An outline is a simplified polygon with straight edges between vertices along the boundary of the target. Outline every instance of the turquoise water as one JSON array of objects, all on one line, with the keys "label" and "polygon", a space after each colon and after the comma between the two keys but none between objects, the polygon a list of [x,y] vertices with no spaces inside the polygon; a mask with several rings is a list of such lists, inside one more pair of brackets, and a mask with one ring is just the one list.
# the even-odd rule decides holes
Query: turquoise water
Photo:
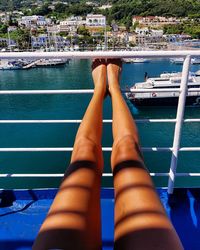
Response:
[{"label": "turquoise water", "polygon": [[[0,119],[81,119],[92,95],[85,95],[81,94],[79,95],[9,95],[0,95]],[[71,60],[69,64],[63,67],[53,68],[38,68],[29,70],[9,71],[0,71],[0,90],[29,89],[88,89],[93,87],[89,60]],[[74,137],[78,128],[78,124],[0,124],[0,147],[68,147],[73,146]],[[68,165],[70,157],[70,153],[66,152],[25,152],[12,153],[0,153],[0,173],[63,173]],[[181,71],[182,66],[172,64],[167,60],[158,60],[143,64],[125,64],[123,70],[121,84],[122,88],[133,85],[134,82],[143,81],[145,71],[150,76],[157,76],[164,71]],[[162,124],[152,123],[154,124],[138,124],[142,147],[152,147],[156,146],[165,147],[172,146],[173,141],[174,125],[170,123]],[[36,179],[32,178],[8,178],[6,179],[0,179],[0,188],[19,188],[42,187],[57,187],[60,182],[60,178],[40,178]],[[137,109],[134,105],[127,101],[129,107],[132,113],[135,118],[175,118],[176,114],[176,107],[147,107]],[[170,153],[150,152],[144,154],[146,164],[151,172],[168,172],[170,161]],[[180,153],[180,158],[178,164],[178,172],[199,172],[200,164],[200,152]],[[183,134],[181,142],[181,146],[200,146],[200,124],[196,123],[190,124],[186,123],[183,128]],[[104,124],[103,139],[103,146],[107,147],[112,145],[111,124]],[[185,177],[180,177],[176,179],[176,186],[184,185],[186,186],[193,185],[199,185],[200,179],[196,177],[192,180]],[[196,108],[187,107],[185,114],[185,118],[200,118],[200,107]],[[104,104],[104,119],[110,119],[112,115],[111,103],[108,97]],[[154,180],[157,186],[167,186],[167,178],[161,177],[155,177]],[[110,153],[105,153],[105,172],[110,172]],[[103,186],[112,186],[112,178],[105,177],[103,180]],[[199,65],[192,65],[190,71],[195,71],[200,69]]]}]

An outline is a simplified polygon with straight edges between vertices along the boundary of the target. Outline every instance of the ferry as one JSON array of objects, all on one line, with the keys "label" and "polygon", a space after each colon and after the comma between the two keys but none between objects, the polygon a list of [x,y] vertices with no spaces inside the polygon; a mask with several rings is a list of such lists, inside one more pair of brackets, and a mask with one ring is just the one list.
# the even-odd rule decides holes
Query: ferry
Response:
[{"label": "ferry", "polygon": [[[182,73],[180,72],[176,73],[176,72],[169,73],[165,72],[158,77],[152,78],[146,78],[146,81],[137,83],[128,90],[130,91],[126,93],[126,96],[130,101],[139,106],[162,106],[167,105],[172,106],[178,104],[179,92],[175,91],[163,92],[159,92],[156,90],[164,89],[164,90],[169,89],[175,89],[180,88],[180,85],[182,77]],[[199,91],[193,92],[188,92],[186,99],[186,105],[194,105],[192,106],[200,105],[200,71],[195,72],[197,73],[191,72],[189,73],[188,84],[188,89],[193,88],[199,88]],[[140,90],[142,89],[151,90],[155,90],[155,91],[148,93],[135,93],[135,90]]]}]

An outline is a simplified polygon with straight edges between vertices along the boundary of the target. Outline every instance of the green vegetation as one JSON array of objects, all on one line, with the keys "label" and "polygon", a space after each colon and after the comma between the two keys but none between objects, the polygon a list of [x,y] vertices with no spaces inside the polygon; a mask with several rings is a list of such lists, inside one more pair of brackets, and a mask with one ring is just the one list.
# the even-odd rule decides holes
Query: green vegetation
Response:
[{"label": "green vegetation", "polygon": [[15,31],[10,32],[10,38],[16,41],[18,45],[19,50],[20,49],[24,49],[29,47],[30,43],[30,31],[26,29],[18,29]]},{"label": "green vegetation", "polygon": [[[132,15],[145,15],[143,16],[151,15],[174,16],[178,17],[191,16],[200,16],[200,1],[198,0],[140,0],[111,0],[107,1],[103,0],[98,1],[94,0],[93,1],[100,5],[108,2],[113,5],[111,9],[103,10],[102,11],[110,20],[112,19],[122,21],[129,20]],[[50,0],[44,0],[42,6],[38,5],[37,7],[37,1],[29,0],[0,0],[0,10],[6,11],[10,11],[25,8],[31,8],[31,12],[42,15],[55,14],[60,15],[85,15],[88,13],[97,11],[96,7],[89,6],[85,4],[86,0],[76,1],[78,0],[71,0],[61,1],[55,6],[55,10],[48,9],[48,6],[53,2]]]},{"label": "green vegetation", "polygon": [[164,26],[164,33],[167,34],[187,34],[192,36],[192,38],[195,38],[200,39],[200,25],[199,21],[197,21],[193,20],[195,21],[190,21],[175,25],[168,25]]},{"label": "green vegetation", "polygon": [[[27,29],[22,29],[18,28],[18,29],[9,33],[10,34],[10,38],[16,41],[20,49],[28,48],[30,44],[30,31]],[[8,26],[4,24],[0,24],[0,37],[3,38],[7,38],[8,40]],[[0,44],[0,47],[2,47],[2,44]],[[5,47],[5,44],[4,45]]]}]

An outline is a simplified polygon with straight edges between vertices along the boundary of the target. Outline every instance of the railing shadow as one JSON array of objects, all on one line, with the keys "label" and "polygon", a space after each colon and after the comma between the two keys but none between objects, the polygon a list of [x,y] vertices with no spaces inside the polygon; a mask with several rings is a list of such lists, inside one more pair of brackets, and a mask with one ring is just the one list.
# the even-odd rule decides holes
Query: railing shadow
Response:
[{"label": "railing shadow", "polygon": [[196,189],[175,189],[173,194],[172,196],[173,200],[171,200],[170,205],[170,217],[173,224],[183,244],[185,250],[199,250],[200,242],[200,190]]},{"label": "railing shadow", "polygon": [[[0,208],[10,207],[13,206],[13,202],[17,200],[16,199],[14,192],[11,190],[4,190],[6,191],[2,191],[2,193],[0,195]],[[2,214],[0,214],[0,218],[1,217],[17,213],[24,211],[27,209],[34,203],[38,200],[37,197],[32,190],[28,190],[28,192],[30,195],[32,199],[32,201],[31,201],[23,207],[23,208],[12,211],[7,212]]]},{"label": "railing shadow", "polygon": [[3,250],[12,250],[27,249],[31,249],[32,243],[32,241],[30,240],[0,240],[0,249]]}]

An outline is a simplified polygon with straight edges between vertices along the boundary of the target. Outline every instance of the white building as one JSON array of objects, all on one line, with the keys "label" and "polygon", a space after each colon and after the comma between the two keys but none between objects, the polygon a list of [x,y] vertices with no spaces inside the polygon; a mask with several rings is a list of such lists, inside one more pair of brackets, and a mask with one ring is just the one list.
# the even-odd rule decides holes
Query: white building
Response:
[{"label": "white building", "polygon": [[162,29],[157,30],[155,29],[149,29],[148,27],[140,28],[137,27],[135,30],[135,33],[139,35],[147,36],[162,37],[164,33]]},{"label": "white building", "polygon": [[137,34],[145,36],[145,35],[149,34],[149,28],[148,27],[140,28],[137,27],[135,30],[135,34],[136,32]]},{"label": "white building", "polygon": [[140,16],[133,16],[132,18],[132,22],[133,26],[136,22],[139,24],[149,26],[153,26],[157,27],[169,24],[175,24],[180,23],[181,20],[176,18],[177,17],[172,17],[156,16],[144,16],[146,17]]},{"label": "white building", "polygon": [[19,20],[19,25],[26,25],[24,26],[29,27],[33,25],[38,26],[46,26],[51,23],[51,19],[48,18],[47,20],[44,16],[40,16],[34,15],[32,16],[26,16],[22,17],[20,21]]},{"label": "white building", "polygon": [[85,4],[89,6],[98,7],[98,3],[96,3],[91,1],[87,1]]},{"label": "white building", "polygon": [[74,26],[77,27],[83,25],[87,24],[86,23],[86,21],[81,18],[83,17],[79,16],[72,16],[70,17],[64,21],[62,21],[61,20],[60,25],[70,26]]},{"label": "white building", "polygon": [[3,23],[5,23],[9,21],[10,19],[10,14],[9,14],[5,12],[1,12],[0,15],[0,21]]},{"label": "white building", "polygon": [[112,5],[108,4],[104,5],[103,5],[98,8],[99,9],[103,10],[112,8]]},{"label": "white building", "polygon": [[157,30],[151,29],[150,32],[151,35],[155,37],[163,37],[164,32],[163,31],[162,29]]},{"label": "white building", "polygon": [[164,40],[163,33],[164,33],[162,29],[157,30],[155,29],[150,29],[147,27],[143,27],[145,28],[137,28],[135,29],[136,37],[135,35],[135,40],[137,44],[154,43],[158,43],[163,41]]},{"label": "white building", "polygon": [[47,28],[47,32],[50,33],[59,33],[60,32],[60,28],[59,25],[54,25],[52,26],[48,26]]},{"label": "white building", "polygon": [[9,26],[7,30],[10,32],[17,30],[17,27],[15,26]]},{"label": "white building", "polygon": [[100,14],[88,14],[86,18],[86,26],[93,26],[102,27],[106,25],[106,17]]}]

